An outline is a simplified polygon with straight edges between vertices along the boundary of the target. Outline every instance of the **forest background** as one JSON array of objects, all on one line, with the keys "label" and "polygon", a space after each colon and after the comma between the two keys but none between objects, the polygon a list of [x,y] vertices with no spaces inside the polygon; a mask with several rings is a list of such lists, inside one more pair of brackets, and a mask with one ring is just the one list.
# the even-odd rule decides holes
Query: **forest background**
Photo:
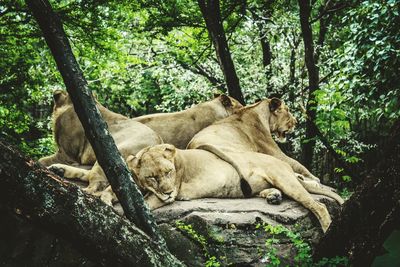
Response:
[{"label": "forest background", "polygon": [[[351,177],[355,170],[361,170],[378,156],[373,149],[383,141],[395,119],[399,117],[400,21],[398,1],[311,1],[309,21],[312,32],[315,65],[319,77],[317,87],[311,88],[305,58],[298,1],[238,1],[220,1],[221,19],[241,91],[247,104],[274,94],[284,99],[300,122],[294,134],[283,148],[287,153],[300,160],[325,182],[340,188],[345,195],[357,184],[357,177]],[[227,86],[198,3],[191,1],[85,1],[56,1],[52,5],[62,20],[76,56],[92,89],[104,105],[112,110],[132,117],[155,112],[169,112],[181,110],[211,98],[214,92],[227,92]],[[35,158],[50,154],[54,149],[50,120],[52,91],[65,87],[41,33],[23,1],[5,1],[0,5],[0,117],[0,133],[19,146],[27,154]],[[319,134],[308,130],[306,112],[318,128]],[[330,151],[320,142],[322,136],[331,146]]]},{"label": "forest background", "polygon": [[[239,92],[248,105],[259,99],[274,95],[283,98],[298,119],[299,124],[289,143],[281,146],[285,152],[301,161],[326,183],[336,187],[344,197],[348,197],[357,185],[361,183],[362,171],[370,169],[384,154],[378,148],[383,146],[393,124],[399,117],[400,2],[393,1],[210,1],[219,4],[220,13],[213,13],[216,9],[204,9],[199,2],[185,1],[60,1],[52,3],[63,24],[76,56],[92,89],[98,97],[99,101],[112,110],[132,117],[155,112],[170,112],[184,109],[194,104],[210,99],[215,92]],[[55,148],[51,131],[51,92],[65,86],[39,29],[23,1],[6,1],[0,3],[0,134],[35,159],[53,152]],[[222,33],[228,41],[222,51],[233,59],[230,76],[226,73],[210,29],[210,21],[215,20],[223,25]],[[232,89],[232,79],[235,75],[238,79]]]}]

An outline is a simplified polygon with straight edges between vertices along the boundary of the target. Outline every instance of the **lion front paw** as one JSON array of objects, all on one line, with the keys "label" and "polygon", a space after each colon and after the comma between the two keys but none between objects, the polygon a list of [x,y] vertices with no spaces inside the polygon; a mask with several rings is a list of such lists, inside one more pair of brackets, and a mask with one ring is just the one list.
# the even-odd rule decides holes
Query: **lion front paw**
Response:
[{"label": "lion front paw", "polygon": [[93,195],[96,195],[97,191],[97,187],[89,186],[87,187],[82,189],[85,193]]},{"label": "lion front paw", "polygon": [[54,164],[50,166],[49,165],[48,169],[57,175],[61,177],[64,177],[65,171],[66,170],[62,167],[58,165],[60,164]]},{"label": "lion front paw", "polygon": [[270,189],[266,189],[260,192],[260,197],[262,197],[266,199],[269,204],[277,205],[281,203],[282,201],[282,192],[275,188],[268,188]]}]

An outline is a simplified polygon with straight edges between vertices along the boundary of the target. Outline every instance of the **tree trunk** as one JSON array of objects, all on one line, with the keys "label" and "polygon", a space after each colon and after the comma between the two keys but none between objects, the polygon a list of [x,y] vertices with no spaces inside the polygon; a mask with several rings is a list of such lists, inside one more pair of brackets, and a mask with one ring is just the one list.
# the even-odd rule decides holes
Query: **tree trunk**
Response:
[{"label": "tree trunk", "polygon": [[65,182],[53,173],[43,168],[32,160],[25,157],[0,139],[0,199],[4,206],[42,228],[66,239],[76,246],[78,250],[98,264],[105,266],[182,266],[171,254],[162,249],[137,227],[115,213],[112,208],[106,205],[98,199],[84,193],[75,185]]},{"label": "tree trunk", "polygon": [[241,104],[245,104],[239,81],[236,72],[235,68],[229,49],[227,41],[222,22],[220,11],[220,5],[219,0],[197,0],[202,14],[206,24],[207,29],[211,39],[216,51],[217,58],[225,79],[228,90],[229,95],[233,97],[238,100]]},{"label": "tree trunk", "polygon": [[384,150],[386,157],[374,168],[359,186],[349,200],[344,204],[343,209],[339,217],[334,220],[331,226],[326,234],[317,245],[314,250],[314,257],[318,259],[325,257],[344,256],[348,257],[352,266],[370,266],[373,260],[379,253],[383,243],[391,233],[400,223],[400,167],[399,163],[400,159],[400,120],[398,120],[393,129],[391,137],[391,141]]},{"label": "tree trunk", "polygon": [[295,102],[295,89],[297,84],[296,81],[296,51],[300,43],[300,39],[296,40],[296,35],[297,34],[293,33],[293,43],[290,45],[291,47],[289,70],[290,70],[289,77],[289,102],[292,104],[296,103]]},{"label": "tree trunk", "polygon": [[272,74],[271,72],[272,52],[270,47],[270,43],[267,37],[267,32],[265,26],[268,22],[268,20],[271,16],[271,11],[272,7],[271,6],[272,2],[262,2],[259,12],[261,12],[261,16],[257,14],[257,10],[249,9],[252,15],[252,17],[256,24],[258,28],[260,41],[262,52],[262,60],[265,73],[267,81],[270,80]]},{"label": "tree trunk", "polygon": [[[306,108],[309,118],[313,122],[315,122],[316,114],[316,105],[314,93],[319,87],[319,71],[315,61],[313,35],[311,27],[309,20],[311,12],[310,0],[298,0],[299,5],[300,9],[300,21],[303,40],[305,52],[305,61],[308,73],[309,85],[308,100]],[[307,119],[306,125],[306,129],[305,138],[306,142],[302,146],[302,153],[303,163],[307,168],[311,169],[312,158],[315,145],[315,138],[316,134],[312,126],[311,122]]]},{"label": "tree trunk", "polygon": [[113,139],[107,130],[107,126],[101,117],[87,83],[80,68],[73,54],[61,22],[58,17],[54,12],[48,0],[27,0],[28,5],[40,27],[56,62],[74,106],[76,112],[81,122],[87,137],[96,155],[97,160],[104,171],[109,181],[121,204],[128,219],[136,224],[145,232],[165,247],[165,242],[158,232],[153,218],[138,188],[134,182],[130,173],[115,144]]}]

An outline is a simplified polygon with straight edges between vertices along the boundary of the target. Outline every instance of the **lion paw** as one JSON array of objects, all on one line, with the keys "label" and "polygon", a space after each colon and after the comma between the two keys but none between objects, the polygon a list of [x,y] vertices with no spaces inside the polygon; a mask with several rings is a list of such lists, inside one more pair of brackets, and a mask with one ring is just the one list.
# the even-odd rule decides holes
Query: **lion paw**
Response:
[{"label": "lion paw", "polygon": [[105,195],[103,193],[100,197],[101,200],[107,205],[112,206],[110,207],[114,206],[112,204],[113,200],[112,202],[112,196],[108,195],[109,194]]},{"label": "lion paw", "polygon": [[97,195],[95,193],[97,192],[96,188],[89,186],[87,187],[82,189],[85,193],[93,195]]},{"label": "lion paw", "polygon": [[262,190],[264,191],[260,192],[260,196],[266,199],[269,204],[277,205],[281,203],[282,201],[282,194],[280,190],[273,188],[269,188],[271,189]]},{"label": "lion paw", "polygon": [[48,169],[57,175],[61,177],[64,177],[65,171],[65,169],[61,167],[56,164],[54,164],[50,166],[49,165]]}]

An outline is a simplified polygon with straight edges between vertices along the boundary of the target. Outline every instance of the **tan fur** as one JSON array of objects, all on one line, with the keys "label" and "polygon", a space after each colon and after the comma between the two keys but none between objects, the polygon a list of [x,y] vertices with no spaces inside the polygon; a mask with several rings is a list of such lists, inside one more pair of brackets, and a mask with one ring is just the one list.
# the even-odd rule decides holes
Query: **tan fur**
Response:
[{"label": "tan fur", "polygon": [[[316,181],[312,180],[305,179],[301,174],[295,173],[296,177],[300,183],[308,192],[316,194],[324,195],[336,200],[341,206],[345,201],[337,194],[330,189],[330,188],[323,185]],[[216,155],[223,160],[229,163],[234,167],[238,174],[241,179],[247,181],[246,176],[243,172],[241,166],[246,166],[247,162],[240,161],[241,156],[239,156],[239,160],[235,160],[229,155],[231,154],[235,155],[238,153],[226,153],[211,145],[203,145],[198,148],[212,153]],[[276,195],[276,190],[275,193]]]},{"label": "tan fur", "polygon": [[225,95],[221,95],[210,101],[205,102],[183,111],[171,113],[160,113],[147,115],[132,119],[146,125],[152,129],[161,136],[164,142],[171,144],[178,148],[184,149],[195,134],[202,129],[219,120],[228,117],[243,106],[235,99]]},{"label": "tan fur", "polygon": [[308,178],[318,181],[320,180],[297,161],[284,154],[271,136],[276,135],[281,142],[285,141],[286,137],[286,133],[292,132],[297,121],[289,111],[287,106],[280,100],[276,98],[262,100],[255,104],[243,108],[231,116],[215,123],[197,133],[189,143],[187,148],[191,149],[200,148],[205,145],[213,146],[224,152],[241,152],[252,151],[267,154],[275,157],[289,164],[294,171]]},{"label": "tan fur", "polygon": [[[231,165],[210,152],[198,149],[184,150],[176,149],[173,145],[164,144],[143,149],[135,156],[129,156],[127,160],[128,168],[136,173],[139,185],[150,192],[145,198],[152,210],[177,200],[185,200],[209,197],[226,198],[244,198],[240,184],[241,177]],[[252,152],[225,152],[228,156],[237,159],[244,168],[241,168],[242,174],[251,187],[252,195],[258,195],[262,197],[267,197],[275,192],[276,188],[303,205],[316,215],[324,232],[329,227],[331,220],[329,213],[324,205],[314,200],[297,179],[291,167],[286,163],[269,155]]]},{"label": "tan fur", "polygon": [[[89,182],[89,186],[85,190],[89,193],[95,193],[96,191],[104,189],[108,182],[102,169],[96,160],[96,157],[92,148],[84,133],[83,128],[78,118],[68,94],[61,90],[54,93],[55,104],[53,109],[54,135],[59,150],[53,155],[39,159],[39,162],[46,166],[56,169],[61,169],[64,173],[64,178],[78,179]],[[140,123],[113,112],[105,108],[97,102],[97,106],[103,118],[108,123],[108,128],[123,158],[126,158],[129,154],[136,153],[143,148],[148,146],[162,143],[162,139],[152,130],[148,127]],[[86,170],[69,165],[94,165],[91,170]]]}]

